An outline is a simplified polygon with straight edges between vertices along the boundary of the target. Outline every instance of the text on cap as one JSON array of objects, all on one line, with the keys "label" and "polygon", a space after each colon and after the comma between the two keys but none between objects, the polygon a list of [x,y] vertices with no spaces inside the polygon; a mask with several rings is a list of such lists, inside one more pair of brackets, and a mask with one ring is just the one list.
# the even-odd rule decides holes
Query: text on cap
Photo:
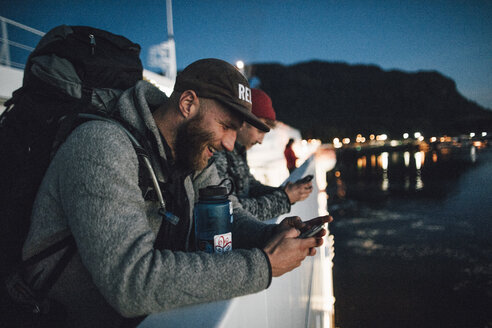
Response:
[{"label": "text on cap", "polygon": [[251,89],[241,84],[238,84],[238,88],[239,99],[252,103],[251,96]]}]

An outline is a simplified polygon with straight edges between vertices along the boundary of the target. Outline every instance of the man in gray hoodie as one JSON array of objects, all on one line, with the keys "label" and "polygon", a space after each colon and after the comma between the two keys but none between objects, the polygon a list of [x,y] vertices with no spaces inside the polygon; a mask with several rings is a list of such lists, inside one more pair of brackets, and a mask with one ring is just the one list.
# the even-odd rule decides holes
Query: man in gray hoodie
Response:
[{"label": "man in gray hoodie", "polygon": [[[195,251],[192,214],[198,188],[220,182],[215,166],[208,166],[208,160],[216,150],[233,150],[237,131],[244,120],[261,129],[269,129],[251,113],[251,94],[247,80],[230,64],[216,59],[204,59],[189,65],[177,78],[173,94],[168,98],[159,89],[144,81],[124,92],[117,103],[117,111],[126,125],[149,140],[152,166],[163,189],[167,212],[171,212],[180,220],[172,223],[159,214],[159,202],[143,194],[139,184],[139,160],[131,141],[121,128],[111,122],[89,121],[76,128],[57,152],[44,178],[35,202],[29,234],[24,246],[23,258],[28,258],[69,235],[75,238],[77,251],[49,292],[49,296],[66,306],[68,327],[118,327],[125,318],[133,318],[182,306],[225,299],[260,291],[268,287],[272,277],[279,276],[299,266],[305,257],[315,254],[315,247],[321,245],[323,232],[312,238],[298,239],[299,229],[304,227],[299,218],[288,218],[278,225],[265,225],[234,203],[233,251],[223,254],[212,254]],[[43,283],[65,250],[62,250],[30,268],[27,279],[35,287]],[[328,222],[328,218],[322,217],[314,220]]]}]

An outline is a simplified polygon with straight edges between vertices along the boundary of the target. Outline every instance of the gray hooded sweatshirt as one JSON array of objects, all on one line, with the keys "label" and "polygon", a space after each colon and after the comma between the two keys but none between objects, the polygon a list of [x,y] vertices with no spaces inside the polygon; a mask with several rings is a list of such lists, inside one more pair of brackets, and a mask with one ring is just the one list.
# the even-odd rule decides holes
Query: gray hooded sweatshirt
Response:
[{"label": "gray hooded sweatshirt", "polygon": [[[76,242],[77,252],[51,290],[49,296],[65,305],[68,313],[68,327],[115,327],[120,325],[123,317],[136,317],[188,305],[225,299],[257,292],[269,287],[271,279],[271,268],[267,257],[261,249],[271,235],[274,226],[259,222],[234,202],[233,251],[225,254],[210,254],[202,252],[174,252],[152,248],[162,219],[157,213],[159,206],[157,202],[144,200],[138,184],[139,161],[130,140],[120,128],[110,122],[90,121],[76,128],[58,151],[45,176],[35,202],[29,234],[24,247],[23,258],[28,258],[72,233]],[[166,158],[161,139],[150,109],[167,101],[166,95],[144,80],[122,94],[117,106],[122,118],[140,132],[150,131],[159,148],[159,153],[153,154],[153,166],[160,181],[166,182],[158,163],[158,157]],[[214,165],[185,178],[185,187],[190,205],[189,213],[193,213],[196,191],[200,188],[220,181]],[[36,286],[44,280],[64,250],[30,268],[27,278]]]}]

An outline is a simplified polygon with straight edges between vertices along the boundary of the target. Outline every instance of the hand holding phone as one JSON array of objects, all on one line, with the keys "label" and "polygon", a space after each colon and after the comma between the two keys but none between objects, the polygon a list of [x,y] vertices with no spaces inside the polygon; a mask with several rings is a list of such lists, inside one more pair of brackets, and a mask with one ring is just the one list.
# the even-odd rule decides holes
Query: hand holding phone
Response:
[{"label": "hand holding phone", "polygon": [[314,176],[312,175],[308,175],[302,178],[295,182],[298,184],[303,184],[309,182],[313,179]]},{"label": "hand holding phone", "polygon": [[299,238],[307,238],[315,236],[318,233],[323,229],[324,223],[316,225],[315,225],[308,229],[302,232],[301,233],[298,237]]},{"label": "hand holding phone", "polygon": [[297,238],[308,238],[317,234],[324,228],[324,224],[334,221],[330,215],[323,216],[317,217],[307,221],[302,221],[300,217],[294,216],[285,218],[279,223],[277,228],[279,232],[287,230],[294,228],[301,231],[301,234]]}]

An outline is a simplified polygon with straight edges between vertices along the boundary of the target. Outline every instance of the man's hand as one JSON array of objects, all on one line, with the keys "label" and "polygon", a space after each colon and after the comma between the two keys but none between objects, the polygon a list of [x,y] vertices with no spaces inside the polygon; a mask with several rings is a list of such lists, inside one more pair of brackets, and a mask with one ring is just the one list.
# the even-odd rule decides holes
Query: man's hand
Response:
[{"label": "man's hand", "polygon": [[[333,218],[330,215],[317,217],[307,221],[302,221],[300,217],[296,216],[288,217],[283,219],[278,225],[275,230],[275,233],[278,233],[282,231],[287,230],[291,228],[294,228],[302,232],[303,231],[307,230],[313,226],[320,224],[328,223],[333,221]],[[323,229],[321,232],[316,235],[316,237],[321,236],[321,237],[326,234],[326,230]]]},{"label": "man's hand", "polygon": [[298,238],[300,231],[304,231],[317,224],[322,224],[333,221],[332,216],[325,216],[317,217],[308,221],[304,222],[296,216],[286,218],[277,225],[272,238],[264,249],[270,260],[272,268],[272,275],[276,277],[290,271],[299,266],[306,256],[312,256],[316,254],[316,247],[323,245],[323,236],[327,233],[324,228],[315,236],[303,239]]},{"label": "man's hand", "polygon": [[272,269],[272,276],[277,277],[298,267],[307,255],[312,256],[316,254],[315,248],[323,244],[323,238],[309,238],[303,239],[297,238],[299,235],[299,230],[294,228],[290,228],[275,235],[268,243],[264,249],[265,253],[268,255]]},{"label": "man's hand", "polygon": [[296,183],[292,183],[288,182],[284,189],[284,190],[288,197],[290,202],[290,204],[294,204],[296,202],[301,201],[307,198],[312,191],[313,189],[312,182],[301,183],[297,182]]}]

